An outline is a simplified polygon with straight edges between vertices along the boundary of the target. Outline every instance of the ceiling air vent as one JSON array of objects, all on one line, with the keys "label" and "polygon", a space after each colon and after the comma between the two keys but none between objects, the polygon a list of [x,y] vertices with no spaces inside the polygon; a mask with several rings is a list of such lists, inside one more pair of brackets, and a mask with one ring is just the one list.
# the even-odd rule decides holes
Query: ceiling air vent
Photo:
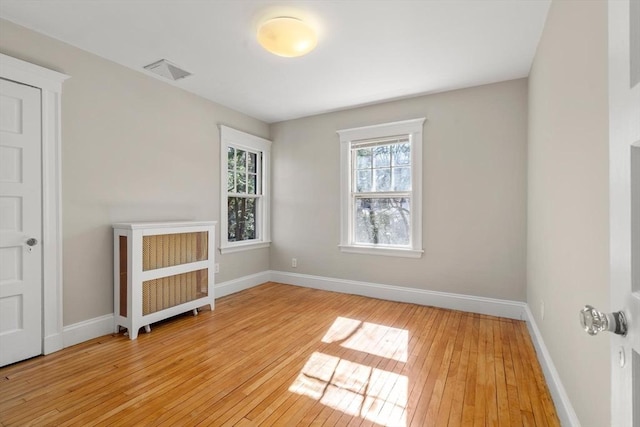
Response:
[{"label": "ceiling air vent", "polygon": [[191,75],[192,74],[180,68],[176,65],[170,62],[165,59],[160,60],[143,67],[147,70],[153,73],[173,81],[181,79]]}]

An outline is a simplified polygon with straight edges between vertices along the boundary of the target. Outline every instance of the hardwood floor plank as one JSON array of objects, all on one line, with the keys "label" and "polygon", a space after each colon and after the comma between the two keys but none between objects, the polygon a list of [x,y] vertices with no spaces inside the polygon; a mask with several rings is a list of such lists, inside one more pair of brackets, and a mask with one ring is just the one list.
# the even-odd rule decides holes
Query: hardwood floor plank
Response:
[{"label": "hardwood floor plank", "polygon": [[485,349],[486,353],[485,365],[486,381],[486,385],[484,389],[485,407],[485,425],[492,427],[498,426],[498,410],[496,388],[496,362],[494,350],[494,344],[493,325],[498,320],[486,320],[486,345]]},{"label": "hardwood floor plank", "polygon": [[480,317],[479,322],[478,360],[477,358],[476,377],[475,382],[476,386],[474,407],[473,426],[486,426],[487,412],[484,392],[487,385],[486,359],[487,337],[487,330],[486,319]]},{"label": "hardwood floor plank", "polygon": [[407,421],[409,425],[416,426],[421,426],[424,418],[428,409],[428,403],[431,396],[429,384],[427,384],[428,374],[436,369],[432,367],[436,366],[440,356],[444,350],[444,340],[441,339],[444,333],[446,324],[452,312],[442,310],[438,310],[439,317],[435,320],[431,331],[434,335],[428,335],[424,337],[427,341],[426,353],[416,361],[416,363],[408,373],[409,377],[413,379],[413,386],[410,386],[409,399],[407,405]]},{"label": "hardwood floor plank", "polygon": [[[455,343],[457,340],[457,334],[448,334],[449,338],[447,340],[445,350],[439,367],[436,372],[431,396],[425,419],[423,423],[424,426],[436,426],[439,413],[442,408],[443,412],[443,419],[448,419],[450,405],[450,401],[441,406],[443,397],[445,385],[451,372],[453,378],[455,374],[450,370],[453,363]],[[458,330],[462,312],[455,312],[451,323],[454,330]]]},{"label": "hardwood floor plank", "polygon": [[[525,325],[520,323],[518,326],[518,334],[519,346],[524,357],[523,361],[526,366],[528,381],[527,385],[530,393],[531,404],[536,425],[545,426],[559,426],[559,420],[554,416],[548,417],[544,407],[546,402],[543,396],[549,394],[543,379],[543,375],[536,357],[536,353]],[[542,381],[542,384],[538,385],[538,381]]]},{"label": "hardwood floor plank", "polygon": [[473,425],[475,410],[476,390],[478,358],[478,349],[480,337],[479,316],[470,316],[472,320],[471,336],[469,346],[469,363],[467,373],[462,418],[462,426],[468,426]]},{"label": "hardwood floor plank", "polygon": [[509,343],[509,330],[511,327],[512,322],[500,322],[501,341],[503,345],[502,353],[504,362],[505,379],[506,383],[510,426],[515,427],[519,427],[523,425],[520,409],[519,410],[518,384],[516,380],[511,350]]},{"label": "hardwood floor plank", "polygon": [[203,426],[395,426],[560,425],[525,323],[513,320],[272,283],[268,283],[216,300],[215,311],[202,310],[198,316],[185,314],[152,325],[152,333],[141,333],[134,342],[121,334],[107,335],[49,355],[0,368],[0,425],[112,426],[119,425],[172,426],[176,425]]},{"label": "hardwood floor plank", "polygon": [[528,382],[528,378],[526,374],[526,366],[523,362],[523,356],[519,350],[519,342],[517,338],[517,323],[513,323],[508,326],[508,340],[511,354],[511,358],[513,362],[514,374],[518,390],[519,407],[523,415],[526,413],[532,413],[532,411],[527,382]]},{"label": "hardwood floor plank", "polygon": [[459,334],[454,351],[458,358],[457,366],[455,368],[455,376],[451,380],[447,379],[447,386],[451,394],[445,395],[444,402],[450,402],[451,407],[449,413],[448,420],[443,413],[438,415],[438,425],[445,425],[453,427],[462,425],[462,416],[464,405],[464,398],[466,390],[467,376],[470,353],[472,334],[473,326],[472,328],[473,318],[470,316],[465,316],[463,333]]},{"label": "hardwood floor plank", "polygon": [[502,340],[501,327],[502,321],[493,322],[493,336],[494,348],[495,366],[495,384],[496,390],[497,412],[496,420],[499,426],[510,426],[510,422],[509,403],[507,393],[508,393],[507,389],[504,357]]}]

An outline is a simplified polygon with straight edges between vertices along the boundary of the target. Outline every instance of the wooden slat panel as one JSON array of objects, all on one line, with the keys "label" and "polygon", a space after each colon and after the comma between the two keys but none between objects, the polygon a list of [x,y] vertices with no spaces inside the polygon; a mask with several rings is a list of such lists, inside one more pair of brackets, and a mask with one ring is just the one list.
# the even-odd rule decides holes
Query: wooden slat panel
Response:
[{"label": "wooden slat panel", "polygon": [[177,275],[144,281],[142,293],[143,297],[143,302],[142,313],[146,315],[175,306],[182,303],[194,300],[202,296],[197,289],[207,289],[208,285],[208,269],[203,269]]},{"label": "wooden slat panel", "polygon": [[189,263],[206,260],[208,256],[208,232],[202,232],[149,235],[143,237],[143,271],[174,266],[181,264]]},{"label": "wooden slat panel", "polygon": [[[270,283],[216,300],[216,312],[204,311],[198,316],[183,315],[155,325],[153,334],[143,334],[134,342],[121,335],[106,336],[51,354],[0,369],[0,425],[89,425],[325,425],[356,426],[393,425],[418,426],[521,425],[556,426],[560,425],[524,322]],[[339,316],[360,325],[332,343],[321,341]],[[323,356],[331,378],[313,378],[313,368],[302,377],[302,370],[314,354]],[[305,391],[310,384],[319,384],[316,397]],[[382,349],[402,350],[406,356],[391,356]],[[175,296],[187,293],[187,282],[175,284],[184,286]]]}]

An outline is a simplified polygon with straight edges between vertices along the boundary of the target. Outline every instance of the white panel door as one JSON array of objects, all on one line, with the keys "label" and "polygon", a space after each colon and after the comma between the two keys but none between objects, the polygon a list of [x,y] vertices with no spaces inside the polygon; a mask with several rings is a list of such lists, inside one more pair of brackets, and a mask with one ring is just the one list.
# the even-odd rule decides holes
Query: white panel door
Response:
[{"label": "white panel door", "polygon": [[627,332],[625,336],[611,335],[612,383],[612,427],[640,426],[640,2],[636,0],[609,0],[609,87],[610,165],[611,301],[612,310],[622,310],[627,320]]},{"label": "white panel door", "polygon": [[42,353],[42,252],[41,237],[42,233],[41,128],[41,94],[39,89],[0,79],[0,366],[16,362]]}]

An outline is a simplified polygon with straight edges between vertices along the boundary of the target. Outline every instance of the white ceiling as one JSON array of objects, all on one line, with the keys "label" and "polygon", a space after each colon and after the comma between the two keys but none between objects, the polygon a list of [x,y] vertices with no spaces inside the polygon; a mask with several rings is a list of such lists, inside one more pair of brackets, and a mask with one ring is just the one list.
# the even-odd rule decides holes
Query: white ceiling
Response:
[{"label": "white ceiling", "polygon": [[[143,66],[163,57],[194,74],[172,84],[269,123],[393,99],[527,77],[551,0],[327,0],[305,1],[219,0],[0,0],[0,17],[30,28],[144,73]],[[264,18],[292,14],[310,21],[319,31],[319,46],[305,57],[281,58],[267,53],[257,43],[254,31]]]}]

